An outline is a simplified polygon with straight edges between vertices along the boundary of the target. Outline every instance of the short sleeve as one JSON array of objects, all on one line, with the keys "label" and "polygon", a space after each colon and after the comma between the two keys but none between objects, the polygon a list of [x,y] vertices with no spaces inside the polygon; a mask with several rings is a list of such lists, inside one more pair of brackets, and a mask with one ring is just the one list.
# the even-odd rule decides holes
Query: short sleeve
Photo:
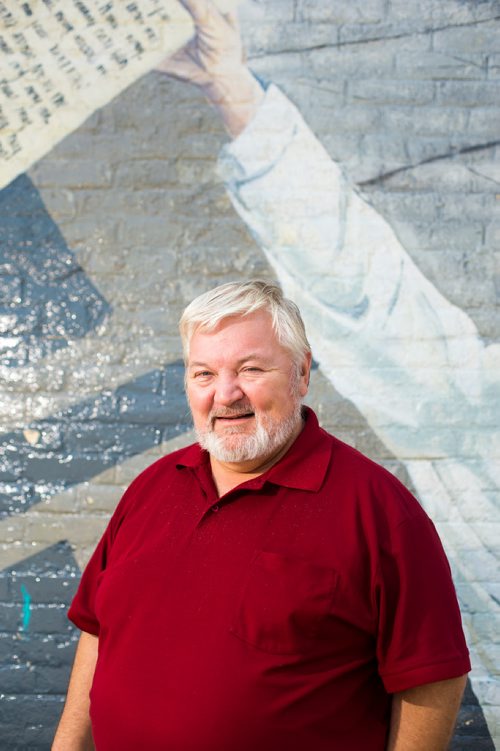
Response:
[{"label": "short sleeve", "polygon": [[113,544],[119,529],[130,505],[148,474],[147,469],[133,481],[120,500],[101,538],[84,571],[78,588],[68,612],[68,617],[79,629],[95,635],[99,635],[100,627],[95,611],[95,600],[101,574],[106,569]]},{"label": "short sleeve", "polygon": [[95,635],[99,635],[99,624],[96,618],[94,606],[97,587],[97,583],[100,573],[105,569],[106,552],[108,548],[108,530],[106,530],[84,571],[78,589],[68,612],[68,618],[81,630]]},{"label": "short sleeve", "polygon": [[377,655],[380,675],[387,691],[392,693],[416,686],[460,676],[468,672],[471,667],[461,623],[461,616],[449,566],[441,542],[431,521],[423,512],[400,523],[393,535],[390,544],[381,554],[379,600],[379,624],[377,642]]}]

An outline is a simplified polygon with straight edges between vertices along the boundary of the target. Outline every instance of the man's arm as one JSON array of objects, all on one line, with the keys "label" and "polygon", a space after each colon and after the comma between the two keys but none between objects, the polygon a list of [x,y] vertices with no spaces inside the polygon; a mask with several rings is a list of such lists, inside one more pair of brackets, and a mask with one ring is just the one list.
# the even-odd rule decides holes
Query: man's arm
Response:
[{"label": "man's arm", "polygon": [[387,751],[446,751],[452,735],[466,681],[466,675],[452,679],[423,685],[395,694],[393,698],[390,733]]},{"label": "man's arm", "polygon": [[94,674],[98,649],[98,637],[82,631],[77,649],[68,689],[66,702],[52,746],[52,751],[94,751],[89,712],[89,694]]}]

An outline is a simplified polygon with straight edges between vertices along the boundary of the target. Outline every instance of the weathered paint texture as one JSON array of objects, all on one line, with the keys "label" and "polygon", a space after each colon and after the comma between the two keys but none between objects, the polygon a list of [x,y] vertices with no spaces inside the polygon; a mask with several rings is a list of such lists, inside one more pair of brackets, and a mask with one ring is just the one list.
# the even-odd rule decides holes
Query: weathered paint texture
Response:
[{"label": "weathered paint texture", "polygon": [[33,364],[61,347],[67,346],[68,341],[83,337],[98,325],[109,311],[109,306],[92,284],[68,247],[57,225],[46,210],[39,193],[26,175],[22,175],[0,192],[0,251],[2,318],[2,340],[1,347],[2,365],[16,367]]},{"label": "weathered paint texture", "polygon": [[[151,70],[139,78],[117,71],[112,82],[115,97],[62,139],[39,136],[40,159],[0,191],[0,736],[2,749],[48,749],[62,703],[77,634],[64,616],[82,568],[127,483],[160,454],[192,440],[176,324],[186,302],[219,282],[251,277],[278,279],[303,307],[317,363],[308,399],[325,427],[393,470],[416,492],[440,529],[454,570],[474,666],[452,749],[492,749],[499,740],[499,630],[500,577],[494,551],[498,541],[498,394],[500,185],[500,6],[497,1],[439,0],[355,0],[327,3],[316,0],[248,0],[241,5],[241,22],[251,67],[262,81],[276,83],[305,119],[307,135],[326,150],[320,174],[307,184],[307,170],[316,147],[310,145],[285,175],[294,211],[283,214],[283,191],[269,184],[265,198],[274,211],[262,210],[263,191],[255,179],[234,181],[226,170],[233,156],[219,120],[197,91]],[[361,322],[384,305],[391,321],[386,336],[377,321],[367,340]],[[335,174],[335,222],[325,176]],[[404,305],[417,288],[424,290],[410,316]],[[404,266],[411,271],[403,279],[396,295],[390,283]],[[325,216],[307,210],[311,192]],[[375,238],[382,236],[387,253],[376,257]],[[9,23],[3,10],[18,3],[0,3],[0,25]],[[378,263],[378,286],[365,283]],[[338,282],[347,267],[351,286]],[[436,324],[429,330],[427,310]]]}]

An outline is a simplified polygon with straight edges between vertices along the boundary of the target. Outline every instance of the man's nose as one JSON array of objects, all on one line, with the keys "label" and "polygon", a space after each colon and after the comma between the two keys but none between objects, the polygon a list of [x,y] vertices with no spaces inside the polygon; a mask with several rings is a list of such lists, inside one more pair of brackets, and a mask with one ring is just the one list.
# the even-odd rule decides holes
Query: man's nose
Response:
[{"label": "man's nose", "polygon": [[244,393],[239,383],[238,377],[235,375],[219,375],[216,385],[215,398],[215,402],[222,405],[230,405],[240,400],[244,397]]}]

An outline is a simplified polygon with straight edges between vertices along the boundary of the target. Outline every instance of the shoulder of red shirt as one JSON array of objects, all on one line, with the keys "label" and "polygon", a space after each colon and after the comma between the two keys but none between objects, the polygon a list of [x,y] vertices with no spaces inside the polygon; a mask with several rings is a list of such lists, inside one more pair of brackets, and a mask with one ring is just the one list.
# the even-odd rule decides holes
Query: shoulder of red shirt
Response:
[{"label": "shoulder of red shirt", "polygon": [[[329,433],[320,426],[316,415],[310,407],[303,406],[304,428],[286,454],[264,474],[265,480],[278,485],[315,492],[321,488],[330,464],[336,471],[340,468],[358,478],[360,483],[378,486],[391,486],[398,494],[415,500],[401,482],[389,471],[359,451]],[[209,455],[197,442],[164,456],[152,464],[137,477],[132,484],[138,488],[159,474],[190,468],[194,469],[209,462]]]}]

